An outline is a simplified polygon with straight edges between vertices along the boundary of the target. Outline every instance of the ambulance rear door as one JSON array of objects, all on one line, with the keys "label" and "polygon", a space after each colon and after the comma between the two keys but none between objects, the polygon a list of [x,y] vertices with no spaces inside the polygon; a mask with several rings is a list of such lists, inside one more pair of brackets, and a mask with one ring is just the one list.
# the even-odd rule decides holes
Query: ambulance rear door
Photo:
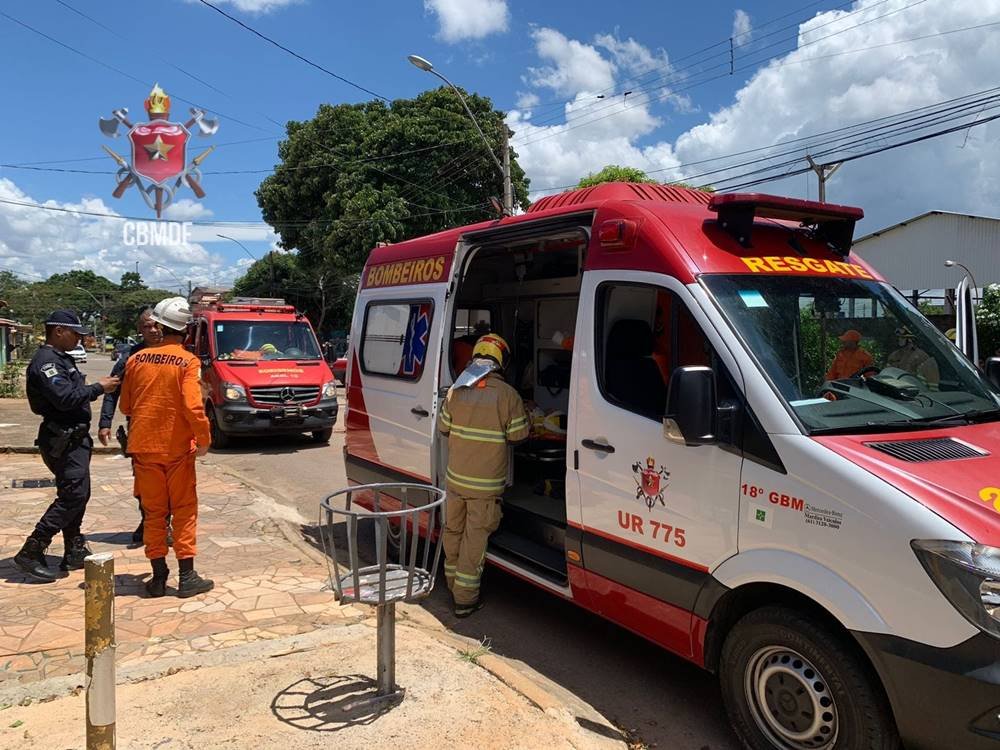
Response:
[{"label": "ambulance rear door", "polygon": [[[371,444],[353,436],[349,446],[352,456],[378,463],[382,480],[406,478],[391,475],[395,471],[423,481],[431,481],[433,476],[431,454],[434,443],[435,394],[448,285],[444,280],[436,283],[369,285],[360,291],[356,308],[358,383],[353,376],[348,388],[352,391],[359,387],[361,399],[351,392],[351,411],[361,408],[365,414],[352,414],[352,425],[367,423]],[[367,455],[355,455],[360,446],[365,446]],[[390,280],[400,277],[386,274],[382,277]]]}]

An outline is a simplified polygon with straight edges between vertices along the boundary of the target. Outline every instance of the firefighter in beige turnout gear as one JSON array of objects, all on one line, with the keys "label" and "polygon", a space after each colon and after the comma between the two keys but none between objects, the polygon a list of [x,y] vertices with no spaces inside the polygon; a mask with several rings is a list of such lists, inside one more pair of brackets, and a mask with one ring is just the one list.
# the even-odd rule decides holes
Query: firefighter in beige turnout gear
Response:
[{"label": "firefighter in beige turnout gear", "polygon": [[500,376],[511,355],[507,343],[497,334],[486,334],[479,339],[474,348],[472,361],[458,378],[446,397],[439,420],[439,431],[448,437],[449,457],[446,475],[447,485],[446,521],[444,530],[445,576],[455,602],[455,616],[462,617],[470,615],[480,607],[480,582],[488,538],[498,527],[502,516],[501,499],[508,476],[508,445],[525,440],[529,434],[529,423],[520,395]]}]

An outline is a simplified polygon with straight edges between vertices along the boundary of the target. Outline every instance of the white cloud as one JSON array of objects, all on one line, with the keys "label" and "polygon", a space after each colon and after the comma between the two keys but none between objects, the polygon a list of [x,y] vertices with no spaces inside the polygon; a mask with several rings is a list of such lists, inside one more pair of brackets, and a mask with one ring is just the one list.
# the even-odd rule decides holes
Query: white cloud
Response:
[{"label": "white cloud", "polygon": [[665,52],[661,50],[654,52],[632,38],[621,40],[615,35],[604,34],[595,36],[595,44],[609,52],[618,67],[632,74],[641,76],[656,71],[666,75],[670,70],[669,61]]},{"label": "white cloud", "polygon": [[518,92],[517,105],[517,109],[531,109],[540,103],[540,97],[533,92]]},{"label": "white cloud", "polygon": [[205,207],[202,203],[188,198],[173,201],[163,212],[163,218],[175,221],[190,221],[206,219],[210,218],[214,213]]},{"label": "white cloud", "polygon": [[615,82],[615,64],[601,55],[595,47],[567,37],[555,29],[542,27],[533,29],[531,33],[538,56],[549,64],[538,67],[529,67],[525,82],[534,87],[553,89],[558,94],[571,95],[587,92],[594,94],[612,88]]},{"label": "white cloud", "polygon": [[735,9],[731,36],[736,45],[745,45],[752,39],[752,30],[751,19],[748,13],[741,9]]},{"label": "white cloud", "polygon": [[[230,5],[236,10],[252,14],[264,14],[281,9],[287,6],[301,2],[303,0],[214,0],[218,5]],[[197,2],[197,0],[187,0],[190,2]]]},{"label": "white cloud", "polygon": [[[139,261],[140,272],[147,283],[168,288],[177,288],[177,278],[195,283],[227,283],[242,272],[240,265],[205,247],[207,243],[224,241],[214,235],[220,231],[242,240],[273,240],[275,236],[267,225],[213,226],[194,225],[189,243],[142,246],[126,245],[123,233],[124,219],[71,213],[77,211],[120,216],[100,198],[83,198],[78,202],[42,201],[24,192],[10,179],[0,178],[0,200],[16,203],[0,202],[0,269],[8,269],[30,280],[39,280],[53,274],[75,269],[90,270],[116,282]],[[202,218],[211,213],[195,201],[184,199],[175,204],[176,219]],[[39,204],[55,210],[44,210],[15,203]]]},{"label": "white cloud", "polygon": [[[705,122],[674,137],[663,136],[654,104],[639,99],[626,105],[603,103],[588,116],[582,96],[566,106],[566,122],[532,122],[531,112],[513,111],[507,120],[516,132],[513,144],[535,190],[569,184],[608,163],[621,163],[649,170],[713,158],[831,130],[983,90],[996,85],[996,60],[1000,58],[1000,36],[996,26],[942,35],[952,30],[995,22],[1000,16],[1000,0],[957,0],[913,5],[912,0],[859,0],[847,9],[821,13],[800,25],[797,48],[750,75],[729,104],[711,113]],[[869,231],[933,208],[995,215],[1000,199],[1000,173],[995,169],[1000,123],[992,124],[848,163],[827,183],[830,200],[864,206],[867,216],[863,231]],[[802,176],[753,189],[805,197],[816,198],[815,176]],[[725,162],[657,172],[655,176],[665,181],[693,177]],[[625,68],[607,44],[604,65],[614,79]],[[857,52],[853,51],[915,38],[923,39]],[[695,182],[719,181],[723,175],[714,175]],[[594,121],[585,127],[570,128],[574,117],[577,124]],[[697,97],[701,91],[695,87],[684,94]]]},{"label": "white cloud", "polygon": [[436,15],[440,25],[438,36],[445,42],[452,43],[470,39],[481,39],[492,34],[507,31],[510,15],[506,0],[424,0],[425,10]]}]

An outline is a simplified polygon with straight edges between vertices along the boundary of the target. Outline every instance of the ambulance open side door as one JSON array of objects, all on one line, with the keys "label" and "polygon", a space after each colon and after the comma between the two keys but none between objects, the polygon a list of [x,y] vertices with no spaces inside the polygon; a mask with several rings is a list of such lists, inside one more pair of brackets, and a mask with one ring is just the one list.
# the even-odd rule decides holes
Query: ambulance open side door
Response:
[{"label": "ambulance open side door", "polygon": [[435,443],[436,392],[443,336],[450,320],[445,311],[448,282],[394,286],[390,288],[362,289],[358,299],[358,311],[363,318],[359,355],[365,395],[364,403],[372,442],[373,460],[386,469],[398,471],[414,479],[433,481],[433,450]]}]

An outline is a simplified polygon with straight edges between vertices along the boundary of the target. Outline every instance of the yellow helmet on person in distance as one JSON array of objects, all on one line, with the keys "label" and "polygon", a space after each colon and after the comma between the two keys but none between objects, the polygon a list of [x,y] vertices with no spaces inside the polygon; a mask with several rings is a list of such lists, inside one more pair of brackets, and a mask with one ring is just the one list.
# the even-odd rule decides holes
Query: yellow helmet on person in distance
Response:
[{"label": "yellow helmet on person in distance", "polygon": [[501,336],[491,333],[483,336],[478,339],[473,349],[473,358],[480,357],[487,357],[492,359],[503,368],[507,366],[510,356],[510,349],[506,341]]}]

